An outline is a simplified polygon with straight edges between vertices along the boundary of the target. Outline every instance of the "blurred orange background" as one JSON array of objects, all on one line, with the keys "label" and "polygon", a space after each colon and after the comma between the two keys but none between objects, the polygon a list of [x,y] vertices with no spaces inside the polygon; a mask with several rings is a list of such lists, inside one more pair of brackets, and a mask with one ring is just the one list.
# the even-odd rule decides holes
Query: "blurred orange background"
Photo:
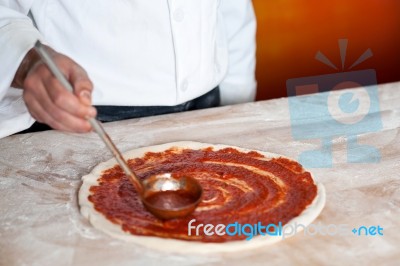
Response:
[{"label": "blurred orange background", "polygon": [[[338,41],[340,39],[348,39],[347,55],[345,63],[345,72],[369,47],[374,55],[351,70],[376,69],[378,84],[400,80],[400,0],[271,0],[253,0],[258,23],[257,40],[257,74],[258,88],[257,99],[261,100],[287,96],[286,89],[286,80],[295,78],[342,72]],[[315,55],[319,51],[326,55],[338,68],[338,71],[316,60]]]}]

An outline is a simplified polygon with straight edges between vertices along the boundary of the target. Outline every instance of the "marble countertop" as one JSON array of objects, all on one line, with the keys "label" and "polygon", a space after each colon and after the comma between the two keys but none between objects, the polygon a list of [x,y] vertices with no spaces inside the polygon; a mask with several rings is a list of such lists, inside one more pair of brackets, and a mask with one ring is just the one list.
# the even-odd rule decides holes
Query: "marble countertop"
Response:
[{"label": "marble countertop", "polygon": [[[400,83],[379,85],[379,110],[373,115],[381,121],[381,129],[356,134],[360,143],[372,145],[380,152],[379,162],[355,163],[347,161],[349,135],[332,135],[332,167],[309,168],[316,180],[325,184],[327,199],[326,206],[314,223],[325,225],[346,225],[352,228],[381,226],[383,235],[359,235],[349,232],[344,235],[306,235],[300,233],[276,244],[241,253],[204,256],[188,254],[171,254],[150,250],[140,246],[114,239],[95,229],[80,215],[77,200],[77,193],[81,183],[81,177],[90,172],[94,166],[112,157],[96,134],[71,134],[54,131],[11,136],[0,140],[0,265],[111,265],[158,264],[161,260],[164,265],[212,265],[216,264],[241,265],[245,263],[279,265],[347,265],[351,264],[368,265],[396,265],[400,260],[400,89]],[[106,124],[105,128],[121,150],[126,151],[139,147],[169,142],[187,140],[231,145],[277,153],[296,159],[306,150],[317,149],[321,144],[321,139],[305,139],[294,137],[292,123],[307,125],[311,121],[291,119],[288,97],[279,99],[190,112],[117,122]],[[326,118],[322,118],[311,126],[318,131],[324,131]],[[353,89],[349,92],[358,92],[363,89]],[[318,103],[323,107],[325,102]]]}]

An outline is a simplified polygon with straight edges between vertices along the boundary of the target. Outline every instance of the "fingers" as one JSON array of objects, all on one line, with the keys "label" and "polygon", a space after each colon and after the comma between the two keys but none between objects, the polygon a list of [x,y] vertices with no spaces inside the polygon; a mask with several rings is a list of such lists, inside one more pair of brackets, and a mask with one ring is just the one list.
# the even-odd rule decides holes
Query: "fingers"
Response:
[{"label": "fingers", "polygon": [[79,97],[80,101],[88,106],[92,106],[91,95],[93,89],[93,85],[89,78],[88,77],[86,71],[85,71],[81,68],[77,66],[76,66],[70,74],[69,72],[69,79],[74,88],[74,94]]},{"label": "fingers", "polygon": [[39,63],[32,68],[25,79],[24,84],[24,100],[31,115],[38,121],[47,124],[55,129],[72,132],[87,132],[91,130],[91,126],[86,120],[87,117],[96,117],[96,109],[91,106],[91,94],[93,86],[85,71],[78,65],[66,56],[58,54],[53,58],[60,69],[66,76],[74,87],[74,93],[67,91],[43,63]]},{"label": "fingers", "polygon": [[34,91],[30,90],[24,90],[23,96],[29,111],[34,118],[39,122],[47,124],[55,129],[71,132],[75,132],[80,133],[87,132],[91,130],[90,124],[83,118],[75,116],[65,111],[53,103],[49,95],[46,95],[46,91],[43,85],[37,85],[37,90]]},{"label": "fingers", "polygon": [[[70,92],[65,89],[61,84],[55,77],[51,75],[51,76],[44,78],[43,83],[44,87],[49,89],[45,89],[47,95],[42,94],[42,96],[50,97],[51,102],[55,104],[56,106],[69,113],[75,116],[83,118],[88,117],[93,117],[97,114],[95,108],[90,105],[81,102],[80,99]],[[42,98],[45,104],[47,99]]]}]

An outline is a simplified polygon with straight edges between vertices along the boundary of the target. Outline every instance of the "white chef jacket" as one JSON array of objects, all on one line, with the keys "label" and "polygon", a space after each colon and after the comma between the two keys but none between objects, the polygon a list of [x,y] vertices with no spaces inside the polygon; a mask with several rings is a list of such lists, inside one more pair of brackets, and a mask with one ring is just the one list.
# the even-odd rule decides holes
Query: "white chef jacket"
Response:
[{"label": "white chef jacket", "polygon": [[94,84],[93,105],[150,106],[159,105],[170,106],[179,104],[205,94],[216,86],[220,86],[222,104],[232,104],[254,100],[256,87],[254,75],[255,65],[255,19],[251,0],[81,0],[77,1],[63,0],[0,0],[0,138],[25,129],[32,125],[34,120],[29,114],[22,98],[22,90],[9,87],[23,57],[38,39],[60,52],[72,58],[85,69]]}]

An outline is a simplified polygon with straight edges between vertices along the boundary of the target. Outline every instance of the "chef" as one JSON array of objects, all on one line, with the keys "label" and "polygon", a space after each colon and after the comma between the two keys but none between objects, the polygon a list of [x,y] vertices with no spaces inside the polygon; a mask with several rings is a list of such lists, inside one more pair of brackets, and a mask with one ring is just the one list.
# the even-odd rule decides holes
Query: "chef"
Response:
[{"label": "chef", "polygon": [[[68,1],[34,0],[14,1],[0,0],[0,138],[22,131],[33,131],[48,126],[55,129],[73,132],[87,132],[92,129],[84,117],[96,117],[103,122],[168,113],[253,101],[255,97],[256,85],[254,74],[255,66],[255,32],[256,24],[251,0],[120,0],[116,1],[96,0]],[[37,40],[41,40],[74,88],[74,93],[67,92],[54,77],[32,48]]]}]

